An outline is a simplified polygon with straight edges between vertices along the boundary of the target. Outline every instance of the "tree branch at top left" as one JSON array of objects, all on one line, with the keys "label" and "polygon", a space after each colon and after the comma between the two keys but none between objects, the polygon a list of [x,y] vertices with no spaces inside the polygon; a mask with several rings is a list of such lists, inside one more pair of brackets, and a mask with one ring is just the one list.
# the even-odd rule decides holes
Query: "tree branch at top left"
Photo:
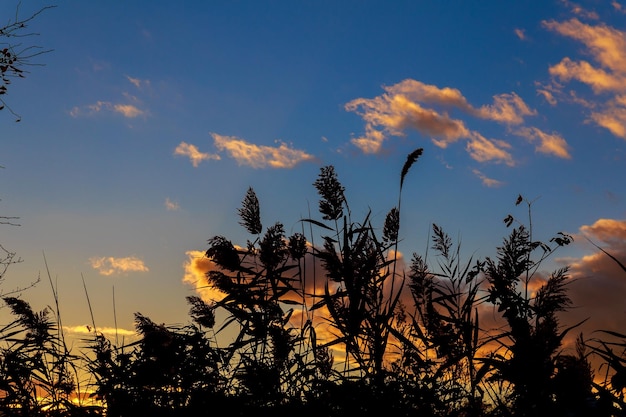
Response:
[{"label": "tree branch at top left", "polygon": [[15,16],[8,21],[4,26],[0,26],[0,110],[6,109],[15,116],[17,123],[22,119],[5,101],[5,97],[8,93],[9,86],[14,78],[24,78],[28,72],[27,68],[31,66],[40,66],[44,64],[33,62],[34,58],[52,51],[41,47],[24,42],[25,39],[38,35],[38,33],[29,31],[29,25],[34,19],[46,10],[57,6],[44,6],[24,19],[19,16],[21,2],[17,4]]}]

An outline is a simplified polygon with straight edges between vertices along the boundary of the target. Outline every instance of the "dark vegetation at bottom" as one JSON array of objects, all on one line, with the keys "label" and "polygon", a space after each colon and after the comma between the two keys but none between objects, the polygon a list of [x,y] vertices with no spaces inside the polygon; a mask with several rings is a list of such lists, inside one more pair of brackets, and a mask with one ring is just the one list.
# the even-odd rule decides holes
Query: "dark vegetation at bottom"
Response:
[{"label": "dark vegetation at bottom", "polygon": [[[51,284],[56,306],[36,313],[21,297],[3,297],[15,320],[0,328],[0,416],[205,416],[216,415],[329,416],[503,416],[626,416],[624,397],[626,385],[626,334],[604,330],[605,340],[577,337],[575,347],[564,348],[564,337],[574,335],[579,323],[560,324],[571,304],[566,287],[571,280],[567,267],[547,274],[540,269],[542,262],[573,239],[560,232],[547,242],[533,240],[530,203],[520,195],[515,205],[528,205],[526,222],[509,215],[503,221],[510,232],[492,258],[462,260],[460,244],[455,244],[440,226],[433,224],[429,250],[434,254],[413,254],[405,268],[398,257],[402,189],[408,172],[423,152],[419,149],[409,155],[401,171],[398,201],[377,229],[368,213],[362,221],[354,221],[341,183],[332,166],[323,167],[313,185],[318,190],[321,219],[308,218],[301,221],[302,231],[287,237],[280,221],[264,229],[261,222],[260,205],[253,188],[248,189],[238,213],[240,223],[252,236],[245,247],[237,247],[223,235],[209,238],[206,255],[215,265],[206,275],[208,286],[223,293],[223,298],[207,302],[196,296],[187,297],[191,319],[188,325],[158,325],[139,312],[135,316],[138,341],[118,345],[103,335],[93,321],[93,333],[77,353],[66,344],[56,292]],[[483,311],[499,320],[485,324]],[[220,337],[227,331],[235,337],[224,343]],[[602,379],[592,363],[602,363]],[[624,264],[611,257],[626,272]]]}]

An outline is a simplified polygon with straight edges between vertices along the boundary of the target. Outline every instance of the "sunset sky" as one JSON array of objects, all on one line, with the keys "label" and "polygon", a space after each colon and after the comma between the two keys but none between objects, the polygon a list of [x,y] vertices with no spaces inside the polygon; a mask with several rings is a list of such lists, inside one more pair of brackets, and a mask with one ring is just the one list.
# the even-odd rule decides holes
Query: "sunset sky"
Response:
[{"label": "sunset sky", "polygon": [[[464,258],[492,256],[508,230],[502,221],[509,213],[528,223],[527,203],[514,206],[519,193],[531,203],[534,238],[548,240],[559,231],[573,235],[575,243],[558,251],[544,266],[547,271],[569,264],[575,281],[570,287],[575,306],[565,324],[590,316],[586,329],[603,328],[626,332],[626,275],[609,258],[595,250],[585,236],[626,264],[626,2],[622,1],[309,1],[165,1],[103,2],[63,0],[29,22],[28,33],[39,33],[17,41],[52,51],[34,58],[26,78],[13,81],[4,100],[8,107],[0,112],[0,216],[18,216],[20,226],[0,225],[0,243],[24,260],[10,268],[1,288],[4,292],[27,285],[41,274],[42,282],[22,295],[38,310],[53,303],[46,267],[58,289],[64,326],[80,334],[91,321],[83,284],[84,280],[98,325],[133,330],[133,312],[140,312],[158,323],[188,323],[186,296],[195,294],[195,281],[203,279],[193,260],[207,249],[207,239],[220,234],[243,246],[249,237],[235,214],[249,186],[259,197],[264,227],[282,221],[288,235],[301,230],[301,217],[321,218],[313,185],[321,167],[333,164],[344,187],[355,221],[371,210],[373,223],[382,227],[386,213],[398,202],[400,171],[408,153],[421,146],[425,151],[406,178],[403,186],[400,251],[406,256],[427,251],[431,223],[436,223],[461,243]],[[18,1],[0,1],[0,25],[15,17]],[[17,17],[26,18],[48,2],[22,0]],[[0,323],[9,319],[3,308]]]}]

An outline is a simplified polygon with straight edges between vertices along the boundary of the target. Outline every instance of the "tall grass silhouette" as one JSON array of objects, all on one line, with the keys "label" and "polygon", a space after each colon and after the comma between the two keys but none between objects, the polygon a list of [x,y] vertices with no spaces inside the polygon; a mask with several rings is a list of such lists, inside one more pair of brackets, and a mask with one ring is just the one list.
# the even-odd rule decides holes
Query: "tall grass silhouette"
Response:
[{"label": "tall grass silhouette", "polygon": [[[204,256],[214,265],[206,274],[206,284],[224,295],[210,300],[188,295],[189,322],[181,325],[158,324],[142,313],[135,313],[136,342],[112,341],[99,331],[92,314],[92,332],[76,354],[66,346],[56,290],[50,279],[55,306],[36,313],[21,297],[3,297],[15,320],[0,327],[0,415],[49,416],[206,416],[223,409],[234,415],[369,416],[385,414],[396,416],[624,416],[626,334],[607,330],[598,334],[617,337],[618,342],[578,337],[574,351],[565,351],[562,340],[581,323],[567,323],[569,270],[565,267],[545,276],[539,271],[542,263],[573,239],[561,232],[545,243],[534,239],[530,203],[520,195],[514,205],[527,204],[527,217],[524,222],[509,214],[503,221],[509,232],[491,258],[464,257],[460,241],[455,243],[439,224],[431,224],[427,253],[414,252],[406,266],[397,249],[402,236],[402,190],[424,151],[420,148],[409,154],[400,172],[397,204],[390,208],[382,224],[375,224],[370,212],[355,221],[349,206],[347,192],[333,166],[323,166],[313,184],[319,195],[318,215],[300,219],[301,231],[287,235],[281,221],[263,227],[260,201],[253,188],[248,188],[237,212],[239,224],[251,235],[243,247],[220,235],[209,238]],[[597,382],[589,360],[592,354],[606,362],[604,382]]]}]

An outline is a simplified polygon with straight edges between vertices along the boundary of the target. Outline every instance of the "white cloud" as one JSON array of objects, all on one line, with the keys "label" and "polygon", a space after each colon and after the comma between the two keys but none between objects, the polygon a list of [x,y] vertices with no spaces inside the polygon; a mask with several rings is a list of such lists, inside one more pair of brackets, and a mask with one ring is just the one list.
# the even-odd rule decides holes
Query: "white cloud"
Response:
[{"label": "white cloud", "polygon": [[93,257],[89,259],[90,265],[102,275],[108,276],[132,272],[148,272],[149,269],[142,260],[134,256],[124,257],[119,258],[111,257]]}]

